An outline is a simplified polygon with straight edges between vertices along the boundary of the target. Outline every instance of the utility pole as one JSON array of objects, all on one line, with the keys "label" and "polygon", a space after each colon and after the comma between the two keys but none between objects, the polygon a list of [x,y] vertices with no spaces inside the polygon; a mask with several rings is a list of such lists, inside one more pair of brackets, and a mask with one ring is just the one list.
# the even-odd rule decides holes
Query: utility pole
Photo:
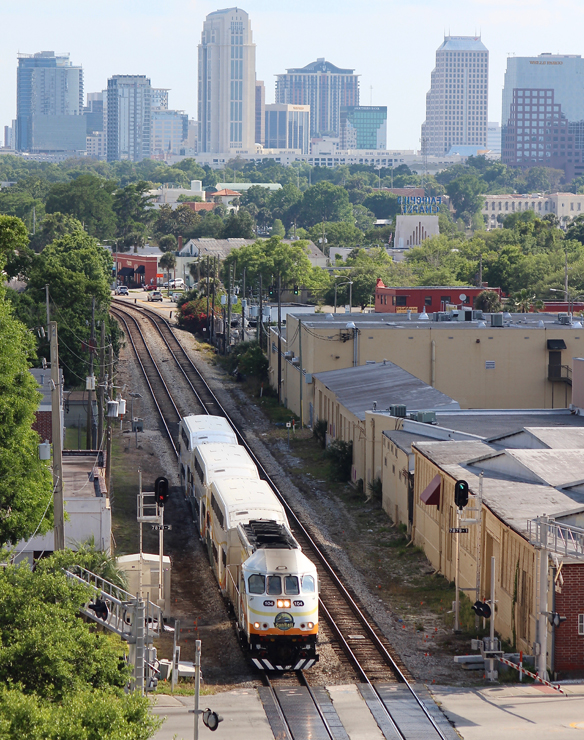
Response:
[{"label": "utility pole", "polygon": [[212,310],[211,333],[210,331],[212,340],[215,338],[215,313],[214,309],[215,305],[216,289],[216,257],[213,257],[213,279],[211,287],[212,291],[211,312]]},{"label": "utility pole", "polygon": [[479,262],[479,274],[478,278],[479,288],[481,288],[482,290],[483,284],[483,267],[482,252],[480,253]]},{"label": "utility pole", "polygon": [[64,520],[63,472],[62,459],[61,397],[61,390],[59,374],[57,322],[50,322],[49,327],[51,368],[52,402],[51,408],[53,453],[53,477],[54,493],[53,497],[54,509],[54,550],[65,550]]},{"label": "utility pole", "polygon": [[539,593],[540,610],[539,619],[539,638],[540,652],[538,657],[537,672],[542,679],[547,680],[547,642],[548,620],[548,552],[547,547],[548,521],[547,517],[542,517],[543,526],[541,528],[540,557],[539,576],[540,574]]},{"label": "utility pole", "polygon": [[[90,386],[88,390],[87,421],[86,436],[86,449],[89,450],[94,449],[92,436],[93,422],[93,393]],[[94,367],[95,326],[95,297],[92,295],[92,309],[91,330],[89,347],[90,365],[89,375],[93,377]]]},{"label": "utility pole", "polygon": [[104,390],[105,374],[105,320],[101,320],[99,364],[100,370],[99,374],[98,397],[98,429],[96,449],[101,449],[103,440],[104,403],[104,399],[105,395]]},{"label": "utility pole", "polygon": [[300,425],[301,431],[303,428],[303,373],[302,350],[302,324],[300,318],[298,320],[299,350],[299,361],[300,369],[299,386],[300,416]]},{"label": "utility pole", "polygon": [[47,333],[49,333],[50,325],[50,311],[49,286],[47,283],[45,286],[46,308],[47,329]]},{"label": "utility pole", "polygon": [[206,265],[206,269],[207,301],[207,338],[210,339],[210,324],[209,305],[210,301],[209,288],[210,290],[209,281],[209,257],[207,254]]},{"label": "utility pole", "polygon": [[244,266],[243,271],[242,298],[242,321],[241,340],[245,343],[245,320],[246,298],[246,269]]},{"label": "utility pole", "polygon": [[282,329],[281,320],[281,276],[278,272],[278,281],[277,285],[278,295],[278,387],[277,385],[278,401],[281,405],[281,327]]},{"label": "utility pole", "polygon": [[226,352],[230,352],[231,342],[231,315],[232,293],[232,269],[229,265],[228,279],[228,283],[227,310],[227,320],[226,335],[227,347]]},{"label": "utility pole", "polygon": [[262,284],[262,276],[260,272],[259,279],[259,313],[257,325],[257,337],[260,348],[260,350],[263,346],[263,307]]},{"label": "utility pole", "polygon": [[[111,421],[109,415],[107,417],[107,430],[106,453],[106,483],[108,494],[109,496],[111,492],[111,464],[112,442]],[[108,392],[108,398],[112,399],[113,385],[113,349],[110,338],[110,343],[108,349],[108,367],[109,371],[107,376]]]}]

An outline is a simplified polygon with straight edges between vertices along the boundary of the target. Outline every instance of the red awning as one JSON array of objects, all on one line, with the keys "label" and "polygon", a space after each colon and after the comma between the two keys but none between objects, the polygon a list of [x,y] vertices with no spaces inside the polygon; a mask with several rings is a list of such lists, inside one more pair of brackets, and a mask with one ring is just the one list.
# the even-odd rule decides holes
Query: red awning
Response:
[{"label": "red awning", "polygon": [[420,499],[422,502],[429,506],[439,506],[440,502],[441,474],[437,474],[421,494]]}]

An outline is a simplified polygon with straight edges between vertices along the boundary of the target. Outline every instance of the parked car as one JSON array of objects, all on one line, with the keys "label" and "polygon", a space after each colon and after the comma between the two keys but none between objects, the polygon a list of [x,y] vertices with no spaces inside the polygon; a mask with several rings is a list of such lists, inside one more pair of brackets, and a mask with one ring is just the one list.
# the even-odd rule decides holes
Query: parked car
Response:
[{"label": "parked car", "polygon": [[183,295],[183,293],[175,292],[171,294],[171,300],[175,302],[177,302]]},{"label": "parked car", "polygon": [[175,288],[184,288],[185,286],[184,280],[181,278],[177,278],[163,283],[163,287],[171,289]]},{"label": "parked car", "polygon": [[147,300],[150,301],[158,301],[162,302],[163,300],[163,296],[160,290],[154,290],[148,294]]},{"label": "parked car", "polygon": [[149,284],[149,285],[144,286],[144,290],[148,292],[149,291],[153,291],[158,289],[158,286],[157,286],[153,284]]},{"label": "parked car", "polygon": [[129,296],[129,292],[128,287],[124,285],[119,285],[115,290],[115,294],[118,295],[122,295]]}]

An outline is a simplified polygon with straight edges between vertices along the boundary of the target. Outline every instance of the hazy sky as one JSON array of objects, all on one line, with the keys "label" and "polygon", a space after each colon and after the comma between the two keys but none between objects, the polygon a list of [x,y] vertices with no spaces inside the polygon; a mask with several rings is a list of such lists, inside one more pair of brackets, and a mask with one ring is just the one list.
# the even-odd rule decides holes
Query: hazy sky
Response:
[{"label": "hazy sky", "polygon": [[[361,104],[388,105],[388,146],[392,148],[419,148],[420,127],[425,115],[425,100],[438,46],[442,43],[444,34],[472,35],[480,33],[490,55],[489,121],[500,121],[502,88],[507,55],[535,55],[545,52],[573,54],[584,53],[582,30],[584,7],[582,0],[372,0],[299,0],[284,3],[279,0],[248,0],[243,7],[250,15],[256,51],[257,77],[266,83],[266,102],[273,102],[275,75],[291,67],[301,67],[321,56],[340,67],[353,68],[360,76]],[[72,62],[84,67],[85,93],[103,89],[112,74],[147,74],[153,86],[170,88],[169,107],[183,110],[196,118],[197,48],[205,14],[227,6],[205,0],[20,0],[16,3],[2,0],[1,21],[4,35],[0,47],[0,125],[10,124],[16,113],[16,54],[50,50],[70,53]]]}]

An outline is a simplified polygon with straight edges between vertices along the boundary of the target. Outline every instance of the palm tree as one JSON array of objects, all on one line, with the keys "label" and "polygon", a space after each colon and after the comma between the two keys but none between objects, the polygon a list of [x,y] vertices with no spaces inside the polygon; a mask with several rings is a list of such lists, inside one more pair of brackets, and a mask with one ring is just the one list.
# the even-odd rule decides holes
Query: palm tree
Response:
[{"label": "palm tree", "polygon": [[159,265],[163,270],[166,269],[167,273],[167,293],[169,289],[170,276],[169,276],[170,270],[176,268],[176,255],[172,252],[166,252],[159,258]]},{"label": "palm tree", "polygon": [[514,307],[521,313],[528,313],[530,310],[536,297],[532,292],[525,288],[519,291],[512,296],[511,301]]}]

